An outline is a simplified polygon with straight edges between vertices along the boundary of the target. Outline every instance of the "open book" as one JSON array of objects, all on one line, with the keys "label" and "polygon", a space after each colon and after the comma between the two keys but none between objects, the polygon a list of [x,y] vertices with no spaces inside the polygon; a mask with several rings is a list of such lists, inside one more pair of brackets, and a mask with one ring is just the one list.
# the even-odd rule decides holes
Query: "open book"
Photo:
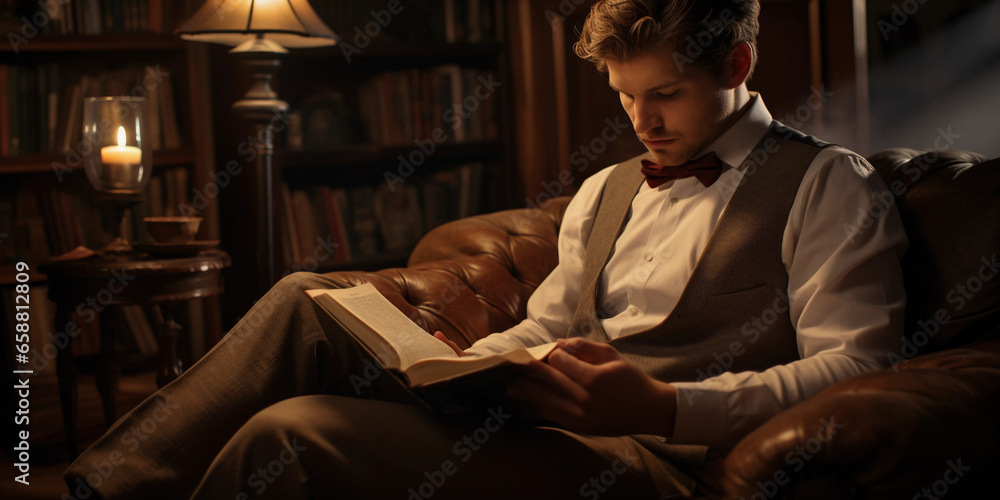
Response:
[{"label": "open book", "polygon": [[449,388],[475,390],[478,383],[478,393],[486,390],[485,385],[510,378],[518,365],[523,365],[535,359],[544,359],[554,348],[555,342],[524,349],[518,349],[494,355],[460,357],[447,345],[419,327],[394,306],[372,284],[366,283],[352,288],[308,290],[307,294],[354,337],[383,367],[399,375],[410,388]]}]

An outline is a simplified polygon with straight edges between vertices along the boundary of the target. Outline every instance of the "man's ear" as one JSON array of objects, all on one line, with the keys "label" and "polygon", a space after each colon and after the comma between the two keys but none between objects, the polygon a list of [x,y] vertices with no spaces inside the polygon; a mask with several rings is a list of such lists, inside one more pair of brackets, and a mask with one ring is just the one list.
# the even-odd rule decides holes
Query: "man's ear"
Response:
[{"label": "man's ear", "polygon": [[722,75],[723,79],[722,83],[725,88],[732,89],[736,88],[745,83],[750,73],[752,65],[752,50],[747,42],[743,42],[732,48],[724,63]]}]

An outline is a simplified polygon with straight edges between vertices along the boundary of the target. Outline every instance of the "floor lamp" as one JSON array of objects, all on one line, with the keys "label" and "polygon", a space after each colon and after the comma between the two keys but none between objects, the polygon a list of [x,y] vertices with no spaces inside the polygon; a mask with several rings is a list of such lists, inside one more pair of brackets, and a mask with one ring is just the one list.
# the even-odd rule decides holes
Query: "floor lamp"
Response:
[{"label": "floor lamp", "polygon": [[176,31],[181,38],[194,41],[218,43],[235,47],[230,51],[249,71],[253,80],[251,87],[242,98],[233,104],[233,109],[251,124],[256,135],[256,192],[258,229],[257,234],[258,297],[267,291],[277,278],[275,274],[275,249],[273,183],[273,159],[275,126],[278,120],[284,120],[289,105],[280,99],[270,85],[280,65],[280,57],[287,52],[286,48],[307,48],[333,45],[339,40],[338,36],[323,23],[306,0],[208,0],[195,14]]}]

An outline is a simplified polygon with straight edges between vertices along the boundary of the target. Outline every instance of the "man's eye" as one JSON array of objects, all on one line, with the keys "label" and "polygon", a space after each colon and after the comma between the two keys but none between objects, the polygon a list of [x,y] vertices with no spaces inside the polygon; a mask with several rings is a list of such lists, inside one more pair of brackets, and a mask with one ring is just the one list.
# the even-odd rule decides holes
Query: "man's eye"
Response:
[{"label": "man's eye", "polygon": [[679,91],[675,91],[667,93],[657,92],[656,95],[657,97],[666,98],[670,98],[674,97],[678,95]]}]

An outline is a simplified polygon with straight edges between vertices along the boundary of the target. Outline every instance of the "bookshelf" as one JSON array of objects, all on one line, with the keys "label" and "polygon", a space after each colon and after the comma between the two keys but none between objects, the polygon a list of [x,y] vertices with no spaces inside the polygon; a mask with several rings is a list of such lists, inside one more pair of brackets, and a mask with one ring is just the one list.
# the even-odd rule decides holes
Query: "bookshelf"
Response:
[{"label": "bookshelf", "polygon": [[[218,212],[215,202],[198,207],[192,199],[199,187],[211,184],[215,158],[207,50],[201,44],[184,42],[172,34],[175,24],[185,19],[201,2],[152,0],[37,2],[19,0],[0,2],[0,29],[9,35],[0,49],[0,165],[0,297],[4,301],[0,312],[5,338],[10,335],[10,310],[16,262],[27,262],[31,271],[32,309],[34,351],[39,353],[48,341],[46,332],[57,331],[46,296],[48,278],[37,270],[38,263],[83,245],[96,250],[110,241],[110,215],[95,201],[95,193],[86,178],[81,159],[83,97],[101,95],[145,95],[154,145],[152,174],[144,202],[134,209],[126,234],[131,241],[150,241],[140,221],[147,215],[197,215],[205,218],[198,239],[218,239]],[[78,355],[94,349],[86,343],[91,327],[73,343]],[[219,316],[207,302],[193,306],[199,318]],[[196,334],[218,335],[218,325]]]},{"label": "bookshelf", "polygon": [[[388,15],[370,2],[310,0],[311,5],[324,22],[342,38],[340,45],[292,51],[284,57],[275,84],[279,96],[290,104],[288,120],[277,137],[275,191],[278,276],[298,270],[323,272],[346,269],[380,269],[404,264],[417,239],[442,222],[517,204],[513,188],[511,137],[512,92],[505,32],[506,2],[499,0],[447,0],[400,4],[401,11]],[[223,245],[234,258],[226,282],[244,281],[247,286],[233,285],[224,299],[235,301],[228,309],[232,317],[243,313],[265,290],[255,290],[252,233],[233,230],[222,233]],[[241,71],[226,53],[213,52],[217,122],[233,115],[226,107],[240,96],[244,88],[228,88],[241,77],[222,78]],[[244,185],[222,192],[221,225],[247,228],[247,207],[254,206],[249,176],[233,181]],[[239,146],[247,137],[246,129],[236,126],[217,137],[219,164],[240,159]]]},{"label": "bookshelf", "polygon": [[[105,215],[95,203],[80,160],[83,97],[94,95],[138,95],[147,97],[147,111],[153,123],[153,174],[146,200],[134,213],[131,236],[139,241],[147,236],[138,221],[145,215],[175,215],[188,203],[192,188],[208,182],[214,156],[206,50],[198,44],[187,44],[171,34],[175,23],[183,19],[192,2],[169,3],[156,0],[128,0],[109,4],[87,1],[59,3],[57,11],[39,14],[39,3],[7,2],[0,4],[0,26],[14,34],[28,34],[0,47],[0,75],[6,95],[0,113],[3,139],[0,148],[0,233],[8,235],[0,244],[0,287],[9,285],[7,269],[20,260],[33,264],[82,244],[92,248],[102,247],[107,233]],[[217,211],[213,203],[198,214],[204,217],[202,239],[218,238]],[[45,21],[29,29],[24,26],[25,19]]]}]

